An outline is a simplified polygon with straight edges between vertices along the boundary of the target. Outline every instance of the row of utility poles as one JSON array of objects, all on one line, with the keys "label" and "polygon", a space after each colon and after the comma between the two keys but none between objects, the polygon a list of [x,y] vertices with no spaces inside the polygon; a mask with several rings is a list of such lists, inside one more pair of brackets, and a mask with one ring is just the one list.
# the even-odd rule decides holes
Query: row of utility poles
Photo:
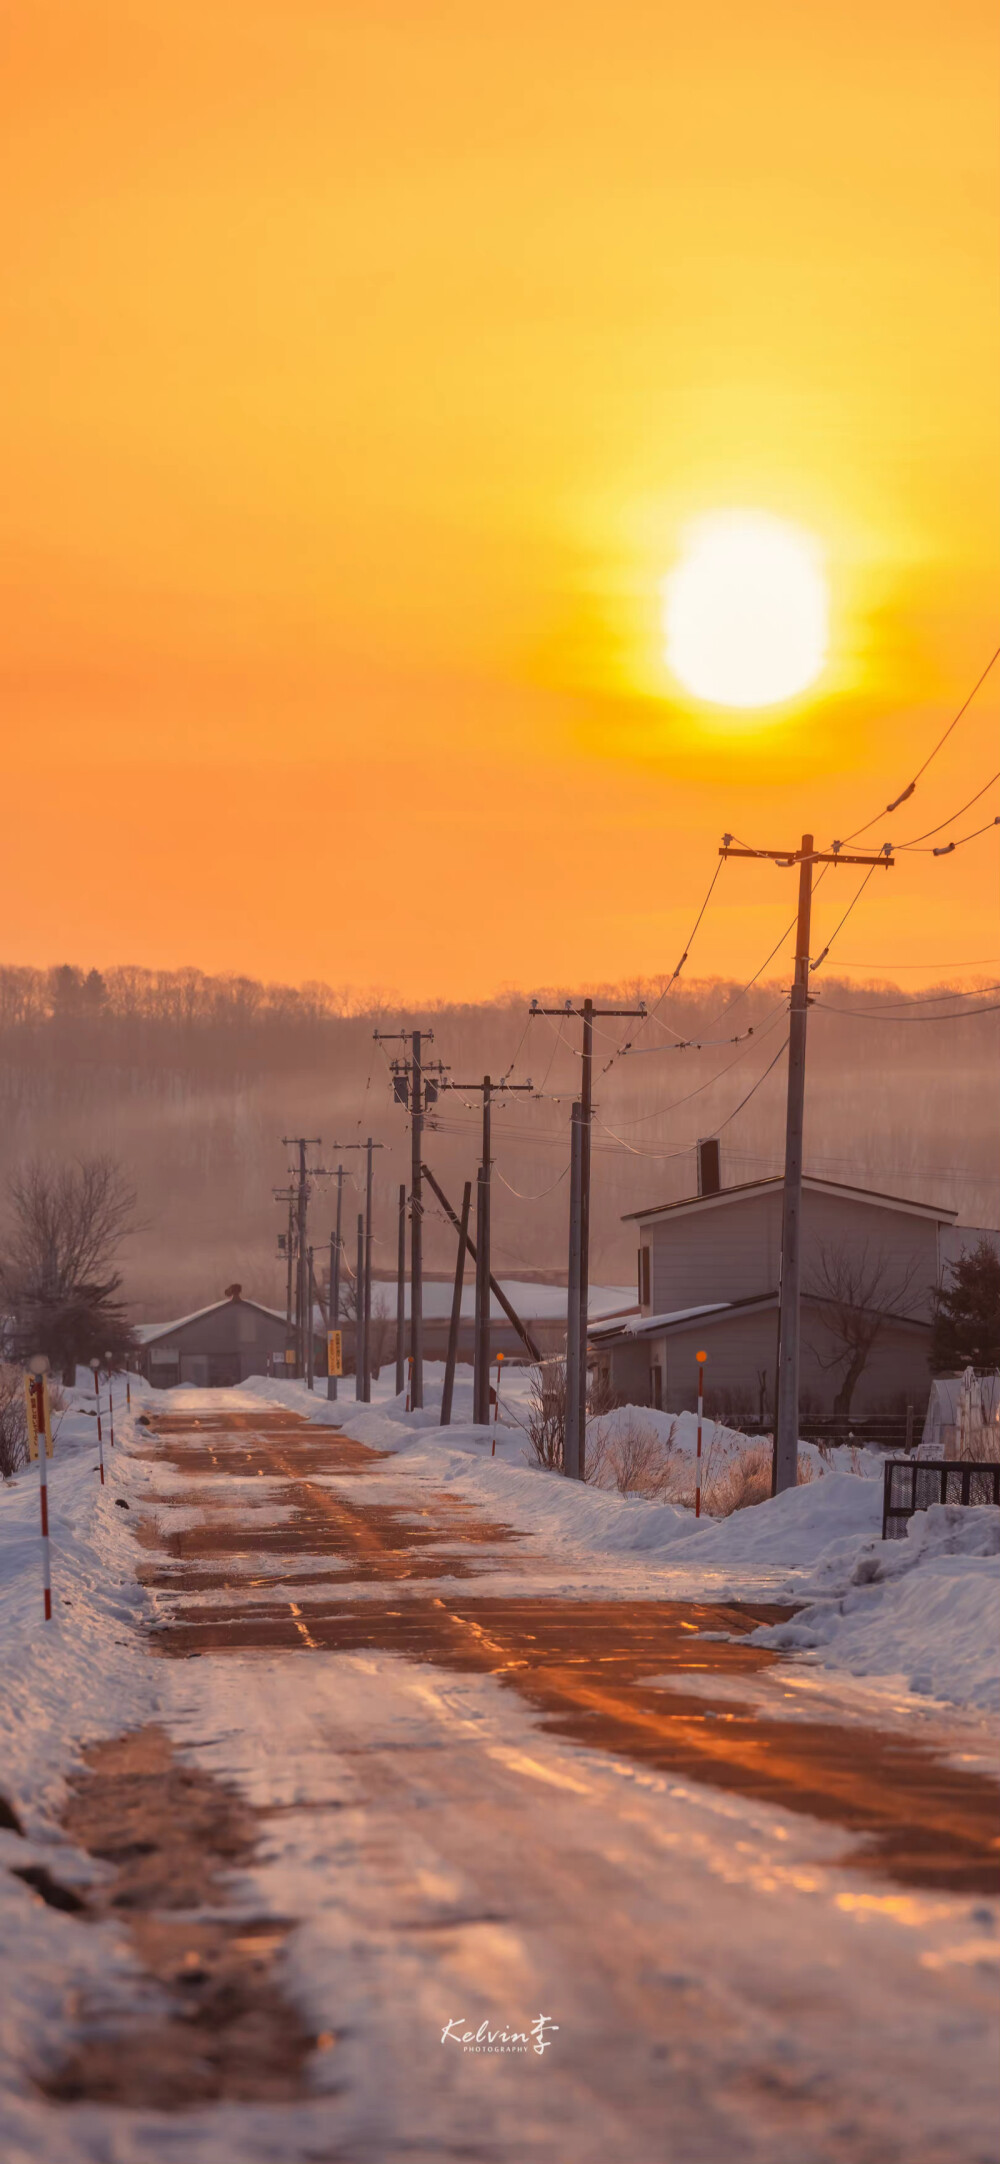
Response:
[{"label": "row of utility poles", "polygon": [[[538,1348],[491,1272],[492,1111],[496,1095],[535,1094],[532,1082],[454,1081],[441,1061],[426,1057],[434,1033],[415,1030],[374,1034],[376,1042],[405,1047],[390,1063],[394,1100],[410,1113],[411,1185],[398,1190],[396,1390],[404,1388],[406,1218],[410,1226],[410,1403],[415,1410],[424,1404],[423,1224],[425,1180],[458,1236],[442,1408],[442,1424],[450,1422],[466,1256],[476,1270],[473,1419],[485,1425],[490,1417],[491,1293],[518,1332],[531,1359],[540,1360]],[[727,834],[719,855],[763,859],[799,871],[794,980],[790,1003],[773,1489],[777,1493],[797,1482],[799,1408],[801,1215],[806,1034],[809,996],[812,876],[814,864],[892,866],[886,849],[874,854],[817,851],[809,834],[794,851],[735,846]],[[528,1018],[577,1019],[582,1024],[580,1093],[571,1111],[564,1472],[568,1477],[585,1480],[594,1027],[597,1021],[645,1019],[646,1007],[601,1007],[589,996],[551,1008],[532,1001]],[[290,1205],[287,1240],[289,1322],[295,1282],[296,1371],[312,1383],[314,1274],[307,1234],[309,1179],[332,1176],[338,1179],[337,1228],[331,1239],[329,1328],[337,1328],[340,1312],[342,1165],[331,1175],[306,1168],[306,1151],[315,1144],[299,1136],[290,1140],[298,1152],[294,1185],[277,1193]],[[475,1240],[470,1231],[472,1182],[466,1182],[460,1214],[455,1211],[423,1157],[425,1119],[443,1090],[482,1096],[482,1149],[476,1180]],[[373,1150],[382,1146],[371,1139],[334,1148],[366,1151],[366,1209],[358,1218],[356,1290],[356,1395],[367,1402],[371,1395],[371,1331]],[[328,1396],[337,1396],[336,1377],[329,1377]]]}]

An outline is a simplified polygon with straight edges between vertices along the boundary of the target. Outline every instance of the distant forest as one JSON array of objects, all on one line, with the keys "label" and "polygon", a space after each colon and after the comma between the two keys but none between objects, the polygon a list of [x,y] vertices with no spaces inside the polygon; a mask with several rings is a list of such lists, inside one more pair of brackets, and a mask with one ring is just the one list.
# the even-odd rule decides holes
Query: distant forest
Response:
[{"label": "distant forest", "polygon": [[[343,1191],[348,1252],[361,1199],[361,1155],[342,1146],[376,1137],[376,1269],[388,1277],[395,1266],[397,1193],[410,1168],[407,1112],[393,1101],[388,1058],[373,1031],[432,1030],[429,1056],[444,1061],[454,1081],[531,1079],[538,1094],[501,1097],[494,1114],[494,1260],[505,1275],[565,1275],[569,1106],[579,1087],[580,1022],[528,1018],[528,996],[415,1011],[350,1003],[319,983],[296,988],[187,971],[49,969],[0,969],[0,1178],[28,1158],[114,1153],[135,1181],[143,1226],[122,1253],[129,1299],[139,1319],[164,1319],[216,1299],[233,1279],[268,1304],[283,1305],[284,1280],[275,1238],[285,1218],[271,1191],[287,1180],[285,1134],[322,1137],[310,1161],[333,1167],[340,1151],[353,1176]],[[781,1169],[786,979],[747,988],[714,980],[594,987],[603,1005],[648,1003],[648,1021],[600,1021],[596,1037],[592,1275],[595,1281],[632,1284],[636,1240],[622,1213],[695,1190],[695,1141],[719,1131],[726,1185]],[[955,1207],[964,1223],[997,1224],[1000,1205],[995,1122],[1000,1013],[936,1020],[981,1004],[977,998],[915,996],[893,985],[860,988],[823,974],[814,980],[806,1119],[806,1168],[834,1179]],[[424,1155],[454,1200],[478,1162],[478,1097],[446,1090],[429,1121]],[[443,1275],[453,1268],[454,1235],[429,1200],[424,1249],[429,1269]],[[316,1181],[310,1223],[317,1246],[330,1237],[332,1184]],[[550,989],[537,995],[549,1006],[566,996]]]}]

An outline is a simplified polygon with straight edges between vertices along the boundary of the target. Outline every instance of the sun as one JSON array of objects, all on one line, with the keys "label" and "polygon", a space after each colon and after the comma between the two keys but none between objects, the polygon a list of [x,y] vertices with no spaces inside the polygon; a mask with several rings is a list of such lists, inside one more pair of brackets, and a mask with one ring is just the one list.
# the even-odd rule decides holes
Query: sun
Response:
[{"label": "sun", "polygon": [[691,694],[714,706],[745,709],[771,706],[790,700],[816,682],[825,665],[828,641],[828,592],[819,548],[807,533],[788,522],[763,512],[732,510],[708,514],[686,530],[681,558],[663,582],[665,654],[670,671]]}]

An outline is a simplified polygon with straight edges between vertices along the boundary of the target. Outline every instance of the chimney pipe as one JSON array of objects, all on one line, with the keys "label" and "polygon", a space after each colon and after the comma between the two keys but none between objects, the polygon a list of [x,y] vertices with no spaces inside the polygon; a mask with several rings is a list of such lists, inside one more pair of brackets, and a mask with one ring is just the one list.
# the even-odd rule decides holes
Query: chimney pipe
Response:
[{"label": "chimney pipe", "polygon": [[720,1144],[718,1138],[699,1140],[697,1146],[698,1196],[706,1196],[720,1192],[721,1188]]}]

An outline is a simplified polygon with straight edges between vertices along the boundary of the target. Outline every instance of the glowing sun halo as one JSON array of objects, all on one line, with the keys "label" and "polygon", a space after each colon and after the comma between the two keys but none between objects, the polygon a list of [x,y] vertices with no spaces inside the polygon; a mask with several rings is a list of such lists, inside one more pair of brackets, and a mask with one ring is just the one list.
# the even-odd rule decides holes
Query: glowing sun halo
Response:
[{"label": "glowing sun halo", "polygon": [[677,679],[700,700],[725,708],[756,708],[782,703],[806,689],[821,673],[826,657],[828,633],[828,596],[818,549],[805,532],[767,513],[732,511],[707,515],[688,530],[680,560],[664,581],[663,623],[667,664]]}]

